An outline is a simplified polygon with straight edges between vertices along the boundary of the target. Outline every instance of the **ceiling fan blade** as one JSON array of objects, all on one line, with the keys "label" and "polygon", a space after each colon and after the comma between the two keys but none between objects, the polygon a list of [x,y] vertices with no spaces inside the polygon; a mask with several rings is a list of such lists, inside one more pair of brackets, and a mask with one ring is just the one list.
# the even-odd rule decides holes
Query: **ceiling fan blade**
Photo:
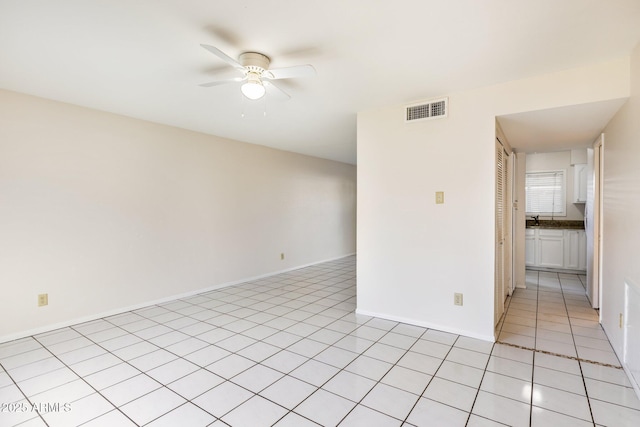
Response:
[{"label": "ceiling fan blade", "polygon": [[233,67],[241,71],[245,71],[245,67],[240,64],[240,63],[223,52],[219,49],[211,45],[201,44],[201,46],[221,59]]},{"label": "ceiling fan blade", "polygon": [[311,77],[317,75],[315,68],[311,65],[305,65],[295,66],[276,69],[271,69],[264,72],[263,75],[264,78],[273,80],[280,79],[284,79],[304,77]]},{"label": "ceiling fan blade", "polygon": [[235,78],[232,78],[216,80],[207,83],[201,84],[198,86],[205,87],[210,87],[227,84],[232,83],[236,83],[245,80],[245,78],[243,77],[239,77]]},{"label": "ceiling fan blade", "polygon": [[276,93],[280,96],[286,98],[287,100],[291,98],[291,96],[272,82],[268,81],[264,81],[263,84],[265,86],[272,92]]}]

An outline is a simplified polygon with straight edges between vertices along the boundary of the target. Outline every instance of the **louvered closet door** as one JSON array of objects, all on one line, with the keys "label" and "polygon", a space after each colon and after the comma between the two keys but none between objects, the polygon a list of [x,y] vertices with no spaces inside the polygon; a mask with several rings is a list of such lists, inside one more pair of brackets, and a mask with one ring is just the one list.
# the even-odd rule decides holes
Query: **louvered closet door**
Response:
[{"label": "louvered closet door", "polygon": [[503,180],[503,204],[502,215],[503,264],[503,270],[502,295],[503,307],[506,300],[507,296],[511,294],[512,279],[513,255],[512,237],[513,219],[512,210],[513,206],[512,183],[512,157],[507,151],[503,151],[503,165],[504,169]]},{"label": "louvered closet door", "polygon": [[505,165],[506,157],[504,149],[500,143],[496,140],[496,195],[495,206],[496,210],[495,239],[495,278],[494,301],[494,325],[497,324],[504,311],[504,230],[505,214],[504,210],[505,200],[505,193],[506,169]]}]

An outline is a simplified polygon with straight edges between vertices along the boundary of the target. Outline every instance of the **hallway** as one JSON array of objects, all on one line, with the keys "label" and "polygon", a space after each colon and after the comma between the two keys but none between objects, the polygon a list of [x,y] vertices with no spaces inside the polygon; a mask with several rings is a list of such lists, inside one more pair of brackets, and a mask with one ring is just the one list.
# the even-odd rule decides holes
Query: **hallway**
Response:
[{"label": "hallway", "polygon": [[[586,276],[580,275],[527,270],[526,277],[527,289],[517,289],[508,300],[505,315],[497,327],[499,332],[498,342],[520,350],[523,359],[501,367],[498,373],[511,377],[508,381],[502,376],[500,382],[504,394],[522,390],[521,399],[530,400],[532,407],[532,424],[536,424],[535,420],[540,408],[565,413],[551,424],[562,425],[590,425],[577,419],[589,421],[597,425],[638,425],[640,421],[640,404],[602,328],[599,324],[597,311],[591,308],[585,294]],[[505,385],[510,381],[512,386]],[[521,387],[516,386],[519,380]]]}]

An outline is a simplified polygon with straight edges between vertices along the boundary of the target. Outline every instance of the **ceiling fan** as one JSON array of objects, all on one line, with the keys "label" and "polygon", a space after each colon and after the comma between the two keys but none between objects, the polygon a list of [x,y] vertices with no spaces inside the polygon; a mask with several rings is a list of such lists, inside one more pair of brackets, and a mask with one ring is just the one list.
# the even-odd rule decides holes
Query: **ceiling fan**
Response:
[{"label": "ceiling fan", "polygon": [[226,84],[243,82],[241,87],[241,91],[246,98],[253,100],[261,99],[266,93],[266,86],[272,87],[290,99],[289,95],[272,82],[275,80],[315,76],[316,72],[313,66],[309,65],[304,65],[273,69],[269,69],[270,58],[263,54],[256,52],[245,52],[240,55],[237,61],[226,54],[217,48],[211,45],[201,44],[201,46],[221,59],[234,68],[238,75],[230,77],[222,75],[216,80],[199,85],[205,87],[209,87]]}]

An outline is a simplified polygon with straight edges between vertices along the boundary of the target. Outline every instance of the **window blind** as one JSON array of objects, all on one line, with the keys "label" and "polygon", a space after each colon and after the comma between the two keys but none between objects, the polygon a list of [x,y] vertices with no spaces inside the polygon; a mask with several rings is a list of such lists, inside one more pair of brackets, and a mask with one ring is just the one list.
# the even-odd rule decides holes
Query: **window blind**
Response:
[{"label": "window blind", "polygon": [[559,170],[557,171],[533,172],[526,173],[525,185],[526,199],[526,214],[557,215],[564,216],[566,204],[565,170]]}]

